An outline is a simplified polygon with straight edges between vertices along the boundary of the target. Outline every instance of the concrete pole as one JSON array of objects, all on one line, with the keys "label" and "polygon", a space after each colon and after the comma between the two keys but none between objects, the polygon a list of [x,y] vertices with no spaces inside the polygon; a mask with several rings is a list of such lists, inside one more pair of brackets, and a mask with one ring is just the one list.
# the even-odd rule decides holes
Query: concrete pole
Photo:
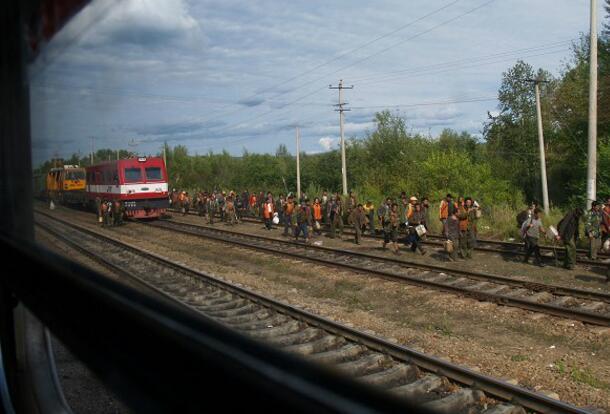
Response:
[{"label": "concrete pole", "polygon": [[301,192],[300,171],[300,132],[298,127],[296,127],[296,159],[297,193],[297,201],[299,201],[301,197]]},{"label": "concrete pole", "polygon": [[342,105],[343,105],[342,98],[342,89],[343,91],[342,83],[342,79],[339,82],[339,103],[340,125],[340,138],[341,150],[342,172],[342,185],[343,195],[347,196],[348,192],[347,187],[347,180],[346,159],[346,155],[344,135],[344,117]]},{"label": "concrete pole", "polygon": [[596,199],[597,142],[597,47],[596,14],[596,0],[591,0],[590,8],[590,74],[589,97],[588,139],[588,157],[587,180],[587,209],[591,208],[592,201]]},{"label": "concrete pole", "polygon": [[549,205],[548,190],[546,170],[545,152],[543,132],[542,120],[539,85],[539,82],[535,82],[536,109],[537,113],[538,139],[539,138],[540,163],[541,173],[542,190],[543,202],[543,208],[546,216],[549,214]]}]

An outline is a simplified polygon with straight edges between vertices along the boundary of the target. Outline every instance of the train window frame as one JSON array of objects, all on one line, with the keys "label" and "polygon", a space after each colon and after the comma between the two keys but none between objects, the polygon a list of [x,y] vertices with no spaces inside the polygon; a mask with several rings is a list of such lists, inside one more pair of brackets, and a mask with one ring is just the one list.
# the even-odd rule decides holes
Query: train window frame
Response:
[{"label": "train window frame", "polygon": [[[142,168],[138,166],[139,167],[125,167],[123,170],[124,175],[126,184],[127,183],[134,183],[143,182],[143,179]],[[136,169],[139,173],[139,175],[137,179],[132,179],[132,178],[128,176],[128,171],[136,171]]]},{"label": "train window frame", "polygon": [[[159,166],[151,166],[149,167],[145,167],[144,169],[145,171],[146,181],[162,181],[164,180],[162,168]],[[150,177],[149,174],[149,170],[154,170],[158,171],[158,177]]]},{"label": "train window frame", "polygon": [[[67,179],[70,180],[81,180],[85,179],[85,175],[84,171],[76,170],[70,170],[66,172]],[[82,176],[79,175],[82,174]]]}]

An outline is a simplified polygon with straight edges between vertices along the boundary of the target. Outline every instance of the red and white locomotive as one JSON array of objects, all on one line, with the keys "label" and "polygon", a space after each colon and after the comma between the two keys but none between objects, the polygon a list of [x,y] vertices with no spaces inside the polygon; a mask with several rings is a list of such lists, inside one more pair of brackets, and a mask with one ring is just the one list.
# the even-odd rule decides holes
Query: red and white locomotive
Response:
[{"label": "red and white locomotive", "polygon": [[167,173],[163,159],[158,157],[139,157],[135,158],[105,162],[86,168],[86,195],[89,203],[94,204],[97,199],[103,201],[120,200],[124,207],[126,216],[134,218],[155,218],[161,216],[169,206],[168,193],[168,180]]}]

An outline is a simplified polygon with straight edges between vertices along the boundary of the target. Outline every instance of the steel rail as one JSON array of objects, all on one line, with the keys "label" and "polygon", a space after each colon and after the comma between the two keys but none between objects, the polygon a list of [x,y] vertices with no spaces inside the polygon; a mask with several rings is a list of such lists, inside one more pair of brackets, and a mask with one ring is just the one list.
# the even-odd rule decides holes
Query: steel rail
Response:
[{"label": "steel rail", "polygon": [[[286,315],[292,318],[335,334],[379,352],[385,353],[400,361],[407,363],[413,363],[422,369],[448,378],[453,381],[468,387],[480,389],[494,398],[514,404],[539,413],[587,414],[591,412],[575,406],[491,377],[441,359],[357,330],[291,305],[286,304],[244,288],[232,284],[206,273],[192,269],[159,255],[142,249],[130,244],[112,239],[102,234],[45,213],[36,212],[64,225],[95,237],[106,243],[112,244],[190,276],[200,279],[210,285]],[[70,246],[114,270],[116,266],[99,254],[91,252],[85,253],[86,249],[73,241]],[[173,301],[178,300],[144,280],[139,280],[142,284]],[[55,230],[53,234],[65,242],[66,237]],[[177,302],[195,312],[201,312],[183,302]],[[49,226],[36,220],[36,224],[48,230]],[[136,277],[123,270],[131,279]]]},{"label": "steel rail", "polygon": [[[525,252],[517,250],[524,247],[522,243],[485,239],[477,239],[477,246],[475,250],[492,253],[507,254],[514,256],[524,256]],[[578,256],[576,262],[590,266],[606,266],[604,262],[590,260],[583,256],[589,253],[584,249],[577,249]],[[540,250],[548,252],[565,254],[565,248],[559,246],[555,247],[546,245],[540,245]],[[262,223],[262,219],[249,215],[240,217],[241,221],[253,223]],[[382,240],[383,236],[376,234],[374,235],[363,233],[361,237]],[[441,241],[423,240],[422,242],[427,245],[443,246]],[[436,234],[427,234],[427,237],[433,239],[444,240],[443,236]],[[598,257],[606,259],[610,259],[610,253],[599,252]],[[543,260],[554,260],[555,256],[542,255]],[[481,246],[480,244],[485,244],[501,246],[501,248],[497,248]],[[198,216],[198,213],[189,210],[188,215]],[[344,231],[344,234],[351,235],[355,235],[354,231]],[[324,232],[328,233],[328,225],[324,224]],[[169,212],[181,213],[175,209],[168,209]],[[352,228],[353,226],[347,224],[343,227]]]},{"label": "steel rail", "polygon": [[[336,262],[320,257],[307,256],[297,252],[282,251],[271,247],[253,245],[245,241],[235,240],[235,238],[249,238],[271,243],[299,247],[343,255],[347,257],[358,257],[376,261],[448,274],[454,274],[473,279],[493,282],[536,291],[543,291],[562,296],[570,296],[583,299],[610,302],[610,295],[591,291],[517,280],[502,276],[478,272],[469,271],[382,257],[365,253],[313,245],[309,245],[260,236],[172,221],[158,221],[140,224],[189,234],[243,247],[320,263],[329,266],[349,269],[361,273],[374,274],[383,278],[407,283],[427,288],[432,288],[474,298],[480,300],[511,306],[596,325],[610,326],[610,315],[562,307],[545,303],[540,303],[500,294],[473,291],[468,289],[410,276],[351,264],[347,262]],[[233,240],[229,240],[225,237],[210,235],[211,232],[233,236]],[[182,226],[181,230],[177,230],[177,226]],[[203,230],[209,234],[202,234]]]}]

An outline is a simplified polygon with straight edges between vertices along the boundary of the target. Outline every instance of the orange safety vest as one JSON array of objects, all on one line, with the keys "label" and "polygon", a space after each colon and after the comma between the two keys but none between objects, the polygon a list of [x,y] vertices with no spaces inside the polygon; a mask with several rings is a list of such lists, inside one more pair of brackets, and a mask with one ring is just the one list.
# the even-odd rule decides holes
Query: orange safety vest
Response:
[{"label": "orange safety vest", "polygon": [[314,203],[313,206],[314,215],[314,219],[318,221],[322,219],[322,209],[320,204],[318,203]]},{"label": "orange safety vest", "polygon": [[285,206],[285,213],[289,215],[293,213],[295,205],[294,202],[287,202]]},{"label": "orange safety vest", "polygon": [[274,206],[273,208],[273,203],[268,202],[266,203],[265,204],[263,214],[264,214],[264,218],[268,219],[272,217]]},{"label": "orange safety vest", "polygon": [[[439,218],[442,219],[447,219],[448,217],[448,211],[449,203],[447,203],[447,201],[443,199],[441,202],[440,207]],[[454,201],[454,206],[457,210],[457,205]]]},{"label": "orange safety vest", "polygon": [[408,220],[412,218],[414,210],[414,208],[412,204],[410,203],[409,202],[407,210],[406,217]]},{"label": "orange safety vest", "polygon": [[[468,212],[462,205],[459,209],[458,213],[459,225],[460,231],[466,231],[468,228],[469,221],[468,216]],[[466,217],[462,218],[465,213]]]}]

